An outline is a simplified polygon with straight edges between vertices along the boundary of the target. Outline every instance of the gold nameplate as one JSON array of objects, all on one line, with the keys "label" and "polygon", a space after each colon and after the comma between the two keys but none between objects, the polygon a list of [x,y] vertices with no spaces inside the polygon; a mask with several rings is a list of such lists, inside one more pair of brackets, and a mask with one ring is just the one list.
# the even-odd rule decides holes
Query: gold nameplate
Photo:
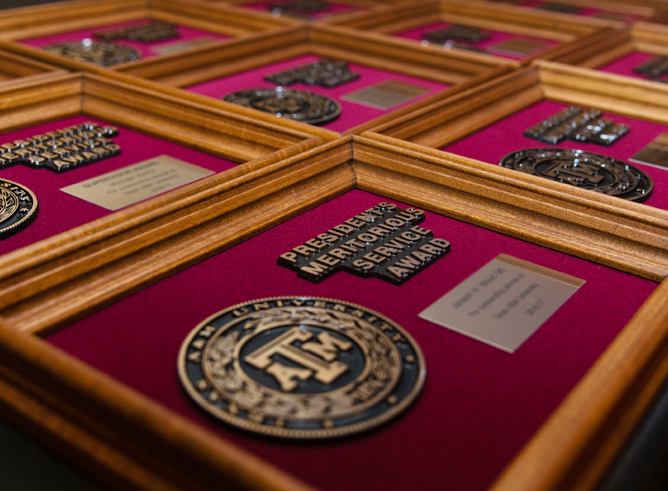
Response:
[{"label": "gold nameplate", "polygon": [[421,86],[393,80],[388,80],[375,85],[346,94],[341,99],[363,105],[379,109],[386,110],[402,104],[430,91],[431,89]]},{"label": "gold nameplate", "polygon": [[419,314],[419,317],[478,340],[512,354],[525,341],[586,282],[583,280],[509,256],[501,254]]},{"label": "gold nameplate", "polygon": [[497,52],[519,56],[527,55],[538,50],[546,47],[545,43],[519,39],[511,39],[491,46],[487,47],[488,51],[493,52]]},{"label": "gold nameplate", "polygon": [[156,54],[162,56],[177,53],[191,49],[214,44],[219,40],[214,38],[206,36],[201,37],[185,41],[179,41],[152,47],[151,46],[151,51]]},{"label": "gold nameplate", "polygon": [[213,174],[214,172],[165,155],[163,155],[60,189],[69,194],[112,211],[120,209],[150,198]]},{"label": "gold nameplate", "polygon": [[668,168],[668,133],[663,133],[656,138],[629,159],[631,162],[663,168]]}]

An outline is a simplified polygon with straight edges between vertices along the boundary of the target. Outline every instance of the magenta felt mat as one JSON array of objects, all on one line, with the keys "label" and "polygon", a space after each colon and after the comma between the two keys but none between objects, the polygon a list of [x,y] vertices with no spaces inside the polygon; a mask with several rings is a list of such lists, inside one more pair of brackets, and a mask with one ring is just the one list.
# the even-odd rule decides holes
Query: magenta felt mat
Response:
[{"label": "magenta felt mat", "polygon": [[[630,23],[640,19],[641,15],[626,14],[614,11],[603,9],[587,7],[582,7],[582,9],[577,15],[579,16],[590,17],[613,18],[625,22]],[[558,2],[554,2],[538,0],[532,0],[521,4],[521,6],[532,8],[536,8],[551,3],[560,3]],[[552,12],[548,10],[542,10],[547,14]]]},{"label": "magenta felt mat", "polygon": [[[110,158],[59,174],[46,169],[37,169],[28,167],[22,164],[0,170],[0,178],[17,182],[29,188],[37,197],[39,204],[39,213],[34,222],[25,229],[13,236],[0,241],[0,254],[4,254],[110,214],[110,211],[60,191],[61,188],[161,155],[166,155],[218,172],[235,167],[234,163],[154,137],[119,127],[119,135],[112,140],[121,147],[121,154]],[[24,138],[88,121],[93,121],[103,125],[107,123],[85,116],[77,116],[0,135],[0,144],[8,143]]]},{"label": "magenta felt mat", "polygon": [[[56,43],[80,41],[87,38],[95,40],[94,33],[128,27],[133,27],[149,23],[152,19],[142,19],[136,21],[100,26],[94,28],[57,34],[41,37],[21,40],[22,43],[38,48]],[[180,37],[152,43],[144,43],[120,39],[113,42],[115,43],[124,44],[137,49],[141,52],[143,58],[147,58],[160,55],[156,52],[152,52],[153,48],[168,46],[173,43],[179,43],[205,37],[216,39],[224,39],[228,36],[192,28],[180,25],[177,27]]]},{"label": "magenta felt mat", "polygon": [[[634,73],[634,69],[655,56],[654,54],[639,51],[635,51],[619,58],[610,63],[599,68],[598,69],[604,72],[628,76],[641,79],[648,80],[648,78],[642,74]],[[668,80],[668,76],[663,76],[663,80]]]},{"label": "magenta felt mat", "polygon": [[[332,88],[314,86],[298,83],[289,86],[290,89],[304,90],[314,92],[336,100],[341,106],[342,110],[341,114],[336,120],[321,126],[334,131],[342,132],[430,95],[438,91],[447,89],[448,85],[418,78],[356,64],[350,63],[348,68],[361,75],[357,80]],[[262,80],[265,76],[313,62],[322,58],[314,55],[304,56],[273,64],[188,87],[187,90],[219,99],[233,92],[253,88],[274,88],[278,85]],[[428,88],[430,91],[410,101],[387,110],[378,109],[340,99],[347,94],[388,80],[392,80],[409,83]]]},{"label": "magenta felt mat", "polygon": [[[332,15],[356,11],[365,10],[366,7],[340,3],[328,2],[330,8],[321,12],[315,12],[309,15],[308,18],[318,20],[326,18]],[[263,2],[254,2],[238,5],[237,6],[256,10],[269,11],[276,6],[292,2],[294,0],[283,0],[285,1]]]},{"label": "magenta felt mat", "polygon": [[[497,165],[504,156],[515,151],[531,148],[564,148],[579,149],[612,157],[626,161],[663,132],[668,132],[668,126],[605,112],[604,117],[610,118],[619,123],[624,123],[630,126],[630,132],[611,146],[607,147],[590,143],[585,144],[567,140],[555,146],[522,136],[524,131],[539,122],[552,116],[568,106],[564,104],[550,101],[541,101],[493,124],[443,149],[445,151]],[[654,191],[651,197],[643,203],[662,209],[668,209],[668,171],[654,167],[632,163],[645,172],[654,182]]]},{"label": "magenta felt mat", "polygon": [[[378,279],[364,279],[340,271],[317,285],[297,277],[294,271],[276,265],[278,256],[386,199],[355,189],[144,290],[49,336],[46,340],[175,411],[323,490],[451,490],[472,491],[486,489],[577,383],[657,286],[652,282],[459,221],[427,212],[423,226],[452,244],[450,253],[399,287]],[[192,403],[179,386],[176,368],[178,350],[186,335],[201,321],[213,313],[242,301],[281,295],[312,295],[350,301],[378,311],[402,325],[418,342],[426,356],[427,374],[423,395],[400,419],[364,435],[327,442],[298,443],[253,436],[214,420]],[[502,252],[586,280],[585,285],[512,355],[418,318],[417,314]]]},{"label": "magenta felt mat", "polygon": [[[513,34],[512,32],[493,31],[484,29],[482,30],[492,35],[488,39],[475,43],[462,43],[484,50],[488,50],[490,54],[507,58],[516,59],[522,59],[536,54],[545,51],[558,45],[557,41],[534,37]],[[520,55],[499,51],[492,50],[495,45],[510,40],[519,40],[543,43],[545,47],[525,55]],[[416,40],[425,43],[429,43],[423,40],[423,35],[428,32],[448,27],[454,25],[451,23],[439,22],[421,26],[412,30],[395,33],[394,35],[402,38]]]}]

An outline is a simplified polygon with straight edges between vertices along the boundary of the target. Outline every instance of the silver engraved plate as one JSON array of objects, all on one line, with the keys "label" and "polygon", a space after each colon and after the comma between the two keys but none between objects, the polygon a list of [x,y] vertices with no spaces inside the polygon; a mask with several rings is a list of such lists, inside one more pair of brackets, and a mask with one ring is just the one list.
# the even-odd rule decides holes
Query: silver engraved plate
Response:
[{"label": "silver engraved plate", "polygon": [[58,43],[49,45],[42,48],[46,51],[58,54],[76,60],[95,64],[100,66],[107,67],[131,61],[141,59],[141,54],[139,50],[125,45],[107,42],[98,42],[87,39],[81,41]]},{"label": "silver engraved plate", "polygon": [[306,91],[280,88],[261,88],[238,91],[224,97],[222,100],[269,113],[280,117],[315,125],[321,125],[335,120],[341,114],[341,107],[336,101],[318,94]]}]

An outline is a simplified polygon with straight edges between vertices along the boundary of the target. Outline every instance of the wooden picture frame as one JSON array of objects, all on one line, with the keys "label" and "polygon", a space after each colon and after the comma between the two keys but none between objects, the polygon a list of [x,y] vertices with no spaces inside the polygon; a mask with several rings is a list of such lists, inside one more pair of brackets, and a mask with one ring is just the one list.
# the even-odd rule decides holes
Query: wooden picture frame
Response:
[{"label": "wooden picture frame", "polygon": [[[476,0],[472,1],[446,0],[447,1],[408,2],[393,6],[380,7],[369,13],[354,13],[338,16],[328,22],[333,25],[372,32],[380,39],[400,33],[423,26],[440,22],[466,25],[489,30],[523,35],[552,41],[558,43],[553,47],[522,58],[521,63],[525,65],[536,59],[550,59],[580,49],[606,33],[607,29],[625,27],[623,22],[587,18],[551,12],[547,13],[503,3]],[[442,46],[425,44],[425,48],[431,50],[443,50]],[[411,39],[400,39],[402,43],[421,44]]]},{"label": "wooden picture frame", "polygon": [[642,52],[665,56],[668,52],[668,43],[666,39],[668,26],[649,20],[641,22],[635,22],[628,30],[618,30],[610,31],[609,36],[602,38],[578,51],[567,53],[555,58],[553,61],[587,68],[600,69],[635,52]]},{"label": "wooden picture frame", "polygon": [[23,81],[27,79],[36,79],[58,73],[64,73],[64,70],[40,61],[31,59],[0,48],[0,84],[3,84],[14,81]]},{"label": "wooden picture frame", "polygon": [[[613,14],[610,18],[604,17],[597,17],[612,20],[617,20],[627,23],[631,23],[621,18],[617,19],[613,17],[615,13],[622,17],[629,15],[638,16],[638,21],[648,19],[665,11],[667,5],[660,0],[640,0],[636,2],[631,2],[623,0],[559,0],[558,4],[572,5],[572,6],[599,10]],[[502,0],[506,3],[522,6],[523,4],[530,3],[525,0]],[[531,6],[527,8],[537,8]]]},{"label": "wooden picture frame", "polygon": [[[227,5],[198,0],[183,2],[179,0],[123,0],[119,1],[109,0],[92,1],[88,0],[71,0],[42,6],[14,8],[0,12],[0,46],[26,56],[74,71],[106,72],[122,69],[124,65],[141,64],[152,59],[147,58],[105,67],[72,59],[22,43],[22,40],[60,34],[98,27],[146,19],[168,22],[230,38],[217,40],[211,39],[209,45],[219,45],[235,38],[248,36],[264,31],[301,23],[288,18],[277,19],[263,12],[254,12]],[[161,58],[173,56],[166,54],[155,56]]]},{"label": "wooden picture frame", "polygon": [[[200,103],[233,110],[264,121],[288,124],[285,118],[278,118],[258,111],[236,106],[205,96],[189,92],[180,88],[235,74],[281,61],[310,54],[337,59],[450,85],[447,94],[462,91],[507,72],[517,66],[515,62],[464,52],[428,51],[390,39],[380,39],[373,35],[325,25],[304,25],[258,34],[249,38],[231,41],[220,46],[201,49],[180,55],[151,60],[133,66],[129,64],[111,75],[116,77],[131,76],[129,81]],[[392,119],[440,98],[444,92],[440,91],[344,131],[344,134],[357,133],[385,121]]]},{"label": "wooden picture frame", "polygon": [[[0,117],[0,131],[5,132],[79,115],[102,120],[240,164],[230,169],[103,217],[50,238],[6,254],[5,258],[15,257],[27,249],[32,250],[35,258],[42,254],[61,264],[74,264],[86,248],[92,255],[104,241],[131,240],[122,247],[127,253],[130,242],[160,241],[159,222],[168,223],[180,213],[187,215],[189,207],[199,207],[192,198],[193,193],[220,186],[224,187],[237,180],[246,181],[249,171],[262,169],[275,162],[336,137],[333,133],[315,129],[317,136],[282,126],[266,124],[214,108],[199,105],[170,96],[103,77],[85,74],[64,74],[0,86],[3,111]],[[55,244],[70,244],[53,256]],[[155,227],[156,232],[140,237]],[[30,276],[37,280],[36,269]],[[38,280],[43,288],[49,283]],[[177,226],[170,233],[179,233]],[[106,259],[113,262],[113,254]]]},{"label": "wooden picture frame", "polygon": [[[38,338],[253,235],[355,188],[367,191],[661,282],[668,271],[668,244],[665,232],[668,215],[619,205],[610,198],[601,200],[585,192],[566,193],[553,182],[539,189],[480,163],[416,147],[398,146],[362,136],[349,136],[308,150],[191,197],[202,205],[191,209],[191,226],[161,239],[125,250],[112,263],[100,259],[114,252],[120,243],[99,242],[94,258],[81,243],[53,243],[48,255],[41,246],[14,256],[12,262],[0,257],[0,405],[3,415],[117,488],[155,489],[162,488],[205,489],[223,483],[233,489],[312,489],[282,472],[47,344]],[[668,373],[668,320],[667,285],[662,283],[491,488],[497,490],[594,489],[632,431]],[[172,214],[171,226],[181,227],[181,214]],[[631,232],[614,232],[627,228],[645,239],[631,240]]]}]

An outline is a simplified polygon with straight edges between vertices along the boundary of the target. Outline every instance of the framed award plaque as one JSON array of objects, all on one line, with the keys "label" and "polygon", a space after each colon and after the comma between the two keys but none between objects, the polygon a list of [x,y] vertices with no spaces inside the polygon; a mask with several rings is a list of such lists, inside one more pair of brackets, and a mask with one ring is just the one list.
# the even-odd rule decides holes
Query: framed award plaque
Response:
[{"label": "framed award plaque", "polygon": [[596,36],[600,31],[613,27],[624,28],[624,22],[599,19],[591,17],[580,17],[570,14],[547,12],[502,3],[481,1],[469,2],[451,0],[440,2],[407,2],[393,6],[380,7],[368,13],[363,12],[350,14],[328,21],[333,25],[376,32],[382,35],[411,41],[434,50],[459,50],[516,61],[525,64],[536,58],[547,59],[577,49],[582,43],[588,44],[590,36]]},{"label": "framed award plaque", "polygon": [[104,0],[92,2],[56,3],[45,7],[34,7],[8,10],[0,13],[1,41],[8,49],[76,71],[98,71],[115,70],[127,64],[134,64],[155,58],[160,58],[206,46],[219,45],[230,39],[295,23],[290,18],[278,19],[225,5],[203,1],[183,2],[172,0],[161,0],[157,2],[111,1]]},{"label": "framed award plaque", "polygon": [[[581,188],[599,196],[605,195],[637,202],[662,210],[668,209],[668,202],[664,202],[664,174],[662,138],[668,128],[665,116],[659,105],[647,112],[644,101],[647,91],[655,90],[654,100],[658,101],[667,94],[663,84],[653,84],[548,62],[538,62],[537,66],[517,72],[470,93],[456,101],[442,102],[369,132],[369,136],[387,141],[397,138],[420,146],[434,148],[511,170],[520,178],[531,176],[558,182],[564,190]],[[471,111],[466,115],[456,111],[461,102]]]},{"label": "framed award plaque", "polygon": [[264,33],[216,47],[204,48],[192,53],[173,57],[170,61],[157,59],[143,65],[127,66],[122,75],[141,77],[147,86],[206,104],[238,111],[251,117],[278,124],[304,123],[339,133],[357,133],[442,97],[444,93],[458,92],[513,68],[517,64],[495,58],[475,56],[468,53],[432,52],[391,39],[379,39],[373,35],[325,25],[309,25]]},{"label": "framed award plaque", "polygon": [[[201,109],[189,102],[91,75],[71,74],[53,75],[0,85],[0,96],[3,101],[2,133],[0,147],[0,253],[5,254],[67,232],[73,241],[90,238],[94,230],[101,235],[95,241],[109,233],[113,235],[114,223],[123,229],[129,221],[114,211],[137,217],[165,204],[179,195],[190,196],[208,176],[224,181],[244,174],[244,163],[268,156],[275,152],[298,152],[301,147],[316,144],[323,139],[287,129],[269,127],[257,122],[236,122],[226,130],[211,131],[218,125],[231,125],[236,117],[213,109]],[[196,123],[197,118],[208,120],[206,125]],[[247,131],[246,136],[238,135],[237,131]]]},{"label": "framed award plaque", "polygon": [[[82,253],[77,264],[17,255],[12,263],[0,264],[0,298],[3,320],[0,330],[0,401],[5,415],[117,486],[203,488],[222,483],[242,489],[379,489],[397,487],[472,489],[551,489],[563,479],[594,490],[668,371],[662,355],[668,335],[664,297],[667,253],[665,212],[579,190],[569,194],[551,180],[533,188],[499,168],[439,152],[393,145],[361,136],[349,136],[306,150],[275,165],[276,174],[268,181],[270,166],[253,170],[242,179],[211,190],[211,201],[169,225],[183,230],[102,264],[99,259],[123,244],[101,243],[96,254]],[[512,354],[478,336],[466,335],[423,318],[423,310],[455,291],[451,308],[462,309],[475,331],[479,314],[501,322],[505,315],[540,316],[565,284],[570,291]],[[35,281],[28,268],[51,281]],[[53,256],[70,246],[54,244]],[[461,291],[472,277],[477,285]],[[577,220],[587,210],[588,220]]]}]

